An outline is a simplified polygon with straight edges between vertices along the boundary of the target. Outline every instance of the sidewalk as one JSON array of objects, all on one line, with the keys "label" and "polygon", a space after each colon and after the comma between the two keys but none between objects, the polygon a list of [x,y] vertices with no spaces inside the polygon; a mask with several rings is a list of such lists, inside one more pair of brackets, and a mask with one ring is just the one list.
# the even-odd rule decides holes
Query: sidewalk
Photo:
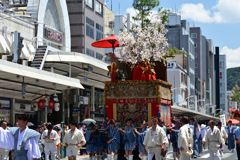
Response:
[{"label": "sidewalk", "polygon": [[[77,160],[89,160],[89,156],[87,155],[80,155],[82,156],[78,155],[77,158]],[[68,157],[64,158],[60,159],[62,160],[68,160]]]}]

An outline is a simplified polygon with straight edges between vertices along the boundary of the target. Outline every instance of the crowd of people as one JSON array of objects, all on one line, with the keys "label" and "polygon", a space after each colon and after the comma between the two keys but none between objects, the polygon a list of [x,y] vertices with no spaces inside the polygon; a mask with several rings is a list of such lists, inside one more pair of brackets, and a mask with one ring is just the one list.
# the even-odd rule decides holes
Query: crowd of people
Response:
[{"label": "crowd of people", "polygon": [[[104,127],[103,123],[91,123],[86,126],[86,124],[71,122],[69,126],[65,125],[63,129],[61,128],[59,124],[55,125],[48,123],[41,123],[32,129],[33,124],[28,121],[28,115],[24,114],[18,117],[18,120],[13,127],[9,126],[5,120],[0,123],[0,159],[3,160],[9,159],[18,160],[35,160],[41,158],[41,152],[45,153],[45,160],[50,159],[55,160],[56,158],[60,159],[60,148],[63,144],[67,150],[67,155],[69,160],[75,160],[79,152],[83,146],[86,146],[86,152],[89,156],[89,160],[103,160],[107,157],[107,160],[112,160],[123,159],[118,154],[122,144],[125,152],[125,159],[132,160],[136,156],[143,160],[162,160],[166,159],[168,148],[172,146],[173,150],[173,156],[174,160],[187,160],[194,158],[201,157],[204,148],[209,150],[211,160],[215,159],[220,160],[223,154],[224,145],[228,145],[229,152],[233,153],[236,146],[237,154],[240,154],[240,128],[233,126],[231,121],[228,122],[228,126],[222,128],[222,123],[210,120],[207,124],[203,124],[192,118],[190,119],[184,115],[180,120],[173,120],[171,127],[165,126],[164,122],[153,116],[150,127],[146,121],[143,121],[139,124],[140,128],[136,129],[133,122],[130,118],[126,121],[124,129],[117,126],[115,120],[112,119],[108,121],[108,125]],[[64,136],[62,143],[60,138],[62,131]],[[133,154],[137,150],[139,154]]]}]

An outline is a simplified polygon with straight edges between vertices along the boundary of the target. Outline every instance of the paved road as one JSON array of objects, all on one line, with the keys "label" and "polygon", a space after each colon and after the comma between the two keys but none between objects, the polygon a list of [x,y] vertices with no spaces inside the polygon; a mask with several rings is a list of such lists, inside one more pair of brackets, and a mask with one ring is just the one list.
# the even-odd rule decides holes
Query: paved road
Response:
[{"label": "paved road", "polygon": [[[223,158],[222,156],[221,160],[237,160],[237,154],[235,149],[234,152],[235,153],[229,153],[228,149],[225,148]],[[204,150],[202,155],[200,156],[202,157],[198,157],[197,160],[210,160],[210,155],[208,151],[209,150]],[[168,154],[167,155],[167,160],[173,160],[172,151],[172,146],[169,150]],[[89,160],[88,156],[78,156],[77,160]],[[194,158],[193,160],[195,160]]]}]

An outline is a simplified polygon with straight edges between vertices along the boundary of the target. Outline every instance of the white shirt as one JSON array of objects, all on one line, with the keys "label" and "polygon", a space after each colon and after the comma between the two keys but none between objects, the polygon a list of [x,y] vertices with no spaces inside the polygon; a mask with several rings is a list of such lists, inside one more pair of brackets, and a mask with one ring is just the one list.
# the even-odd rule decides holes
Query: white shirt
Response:
[{"label": "white shirt", "polygon": [[27,129],[29,128],[27,126],[26,129],[21,132],[19,128],[18,140],[17,145],[17,150],[21,150],[20,144],[21,146],[22,141]]},{"label": "white shirt", "polygon": [[211,126],[210,129],[210,133],[212,136],[216,127],[215,125],[212,131]]},{"label": "white shirt", "polygon": [[196,127],[196,136],[198,139],[201,134],[201,129],[199,125]]},{"label": "white shirt", "polygon": [[152,131],[153,135],[152,136],[154,140],[155,136],[156,131]]}]

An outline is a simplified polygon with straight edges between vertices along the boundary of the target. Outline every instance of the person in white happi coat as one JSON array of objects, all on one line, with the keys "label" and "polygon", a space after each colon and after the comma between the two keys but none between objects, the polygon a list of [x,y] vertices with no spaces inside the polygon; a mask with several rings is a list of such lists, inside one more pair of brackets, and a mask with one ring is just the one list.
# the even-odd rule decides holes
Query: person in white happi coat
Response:
[{"label": "person in white happi coat", "polygon": [[218,122],[218,124],[217,124],[220,131],[223,142],[222,144],[222,148],[219,149],[220,153],[220,157],[224,156],[223,155],[223,153],[225,141],[227,141],[228,136],[224,127],[222,127],[222,122]]},{"label": "person in white happi coat", "polygon": [[188,117],[184,116],[180,121],[182,125],[182,126],[179,131],[178,140],[178,146],[180,149],[180,160],[190,160],[191,156],[193,153],[192,146],[193,148],[193,132],[190,128],[189,124],[188,123]]},{"label": "person in white happi coat", "polygon": [[76,128],[77,124],[78,123],[72,122],[70,124],[70,130],[67,131],[64,137],[63,143],[65,144],[67,148],[67,152],[68,158],[70,160],[76,160],[76,156],[79,150],[82,146],[86,144],[86,141],[84,136],[82,132]]},{"label": "person in white happi coat", "polygon": [[[40,134],[37,132],[27,127],[28,119],[28,115],[26,114],[22,114],[18,116],[18,123],[19,127],[9,127],[5,132],[9,135],[6,143],[5,143],[1,145],[6,145],[13,146],[14,151],[14,155],[13,160],[36,160],[40,158],[41,156],[41,154],[39,148],[38,142],[40,138]],[[8,133],[10,132],[11,134]]]},{"label": "person in white happi coat", "polygon": [[[0,143],[0,160],[7,160],[8,158],[9,151],[14,147],[2,145]],[[6,136],[7,136],[4,131],[5,130],[7,129],[7,121],[3,120],[2,122],[1,120],[0,127],[0,137],[2,140],[0,142],[2,142],[3,145],[5,140],[6,142],[7,140]]]},{"label": "person in white happi coat", "polygon": [[214,153],[215,155],[217,160],[218,160],[222,159],[220,157],[219,149],[222,148],[222,144],[223,142],[220,131],[215,125],[217,124],[212,120],[210,120],[209,123],[210,128],[207,131],[207,132],[202,141],[203,141],[203,146],[204,148],[208,146],[209,148],[210,156],[210,160],[214,160]]},{"label": "person in white happi coat", "polygon": [[47,130],[45,130],[42,134],[41,139],[41,143],[44,144],[45,148],[44,146],[45,155],[45,159],[48,160],[49,158],[50,152],[51,154],[51,159],[54,160],[55,160],[55,158],[57,151],[57,147],[56,145],[60,143],[60,138],[57,133],[57,132],[53,130],[53,126],[51,124],[47,126]]},{"label": "person in white happi coat", "polygon": [[147,149],[148,153],[148,160],[152,160],[152,159],[155,154],[155,159],[158,160],[160,160],[161,156],[161,153],[165,150],[165,146],[168,146],[168,139],[165,132],[161,127],[157,125],[158,123],[158,119],[156,118],[152,118],[152,127],[151,127],[147,130],[143,144],[144,144],[144,150]]},{"label": "person in white happi coat", "polygon": [[[8,137],[12,137],[11,133],[8,131],[6,131],[7,128],[4,129],[3,126],[1,125],[2,127],[0,127],[0,160],[6,160],[8,159],[8,155],[9,151],[13,149],[13,145],[10,145],[14,143],[13,141],[14,140]],[[12,142],[8,142],[11,140],[12,140]],[[7,122],[6,123],[7,125]]]}]

